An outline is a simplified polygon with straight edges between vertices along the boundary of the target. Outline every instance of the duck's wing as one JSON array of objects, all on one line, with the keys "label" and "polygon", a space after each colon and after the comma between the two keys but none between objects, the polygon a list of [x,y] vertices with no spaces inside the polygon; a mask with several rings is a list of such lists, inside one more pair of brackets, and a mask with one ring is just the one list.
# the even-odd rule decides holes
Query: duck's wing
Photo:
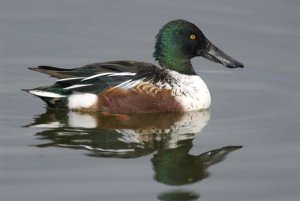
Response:
[{"label": "duck's wing", "polygon": [[143,94],[143,93],[148,94],[156,91],[156,89],[166,89],[171,87],[174,82],[170,76],[169,78],[168,70],[156,67],[150,70],[148,69],[144,69],[136,73],[132,72],[122,72],[114,73],[110,72],[100,73],[90,76],[86,76],[66,78],[60,79],[52,85],[48,86],[40,87],[32,89],[24,89],[28,92],[43,99],[48,103],[53,98],[64,98],[72,94],[80,93],[99,94],[109,89],[117,89],[115,90],[121,89],[127,91],[132,89],[139,88],[139,92]]},{"label": "duck's wing", "polygon": [[55,77],[61,79],[65,78],[80,77],[86,77],[102,73],[118,73],[125,72],[136,73],[142,69],[145,70],[150,70],[155,69],[158,67],[150,63],[135,61],[127,61],[123,60],[125,61],[114,61],[98,63],[90,64],[82,67],[69,69],[64,68],[60,68],[49,66],[41,66],[30,68],[29,69],[50,75],[51,77]]},{"label": "duck's wing", "polygon": [[99,93],[106,89],[115,88],[124,88],[129,89],[134,87],[139,84],[143,83],[143,85],[147,84],[162,88],[169,87],[173,87],[171,86],[177,82],[174,80],[167,69],[162,69],[158,67],[154,66],[153,68],[143,69],[137,72],[106,72],[95,74],[91,76],[85,76],[68,78],[64,78],[59,80],[55,83],[56,87],[63,89],[66,91],[73,93],[73,92],[90,93],[98,94]]},{"label": "duck's wing", "polygon": [[55,83],[56,87],[61,88],[70,93],[78,92],[83,93],[92,93],[97,94],[108,88],[110,88],[132,79],[136,74],[137,73],[127,72],[120,72],[116,73],[112,72],[104,72],[106,73],[101,73],[95,74],[91,76],[81,77],[76,77],[60,79]]}]

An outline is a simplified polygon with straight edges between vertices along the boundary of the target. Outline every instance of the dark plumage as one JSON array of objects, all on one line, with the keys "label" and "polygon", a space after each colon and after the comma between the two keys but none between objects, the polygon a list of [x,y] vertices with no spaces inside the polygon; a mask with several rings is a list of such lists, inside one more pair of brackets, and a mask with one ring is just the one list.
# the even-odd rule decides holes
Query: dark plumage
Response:
[{"label": "dark plumage", "polygon": [[140,70],[153,69],[158,67],[150,63],[145,62],[133,61],[123,61],[119,60],[121,61],[113,61],[97,63],[89,64],[82,67],[69,69],[47,66],[41,66],[30,68],[28,69],[35,71],[50,75],[51,77],[55,77],[60,79],[64,78],[79,77],[84,77],[91,76],[96,74],[110,72],[114,73],[121,72],[130,72],[134,73],[139,71]]}]

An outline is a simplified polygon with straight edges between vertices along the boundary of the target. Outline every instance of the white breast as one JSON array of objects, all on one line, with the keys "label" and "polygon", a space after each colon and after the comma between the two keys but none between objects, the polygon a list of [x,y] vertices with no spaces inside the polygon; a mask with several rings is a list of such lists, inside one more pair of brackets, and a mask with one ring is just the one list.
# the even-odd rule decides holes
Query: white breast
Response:
[{"label": "white breast", "polygon": [[170,71],[170,74],[179,82],[173,87],[172,94],[175,98],[182,106],[184,111],[191,111],[205,109],[209,108],[211,104],[211,98],[210,93],[204,81],[197,75],[184,75],[179,73],[175,71]]}]

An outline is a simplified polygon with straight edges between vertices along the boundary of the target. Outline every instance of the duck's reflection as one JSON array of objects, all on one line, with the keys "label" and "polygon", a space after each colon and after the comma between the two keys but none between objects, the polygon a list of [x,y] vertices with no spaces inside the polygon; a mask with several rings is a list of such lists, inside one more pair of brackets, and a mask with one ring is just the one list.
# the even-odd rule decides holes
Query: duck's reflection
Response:
[{"label": "duck's reflection", "polygon": [[155,174],[154,178],[159,182],[170,185],[182,185],[196,182],[208,177],[207,168],[212,165],[221,162],[227,154],[237,149],[241,148],[241,146],[228,146],[212,150],[196,155],[188,154],[193,145],[192,142],[196,134],[200,132],[206,125],[210,117],[210,111],[198,111],[187,113],[175,113],[161,114],[127,115],[92,114],[61,111],[48,109],[47,112],[36,117],[30,127],[47,128],[47,129],[36,134],[42,139],[50,140],[50,142],[38,145],[40,147],[54,146],[89,150],[87,155],[97,157],[134,158],[146,155],[155,152],[151,160],[154,168]]}]

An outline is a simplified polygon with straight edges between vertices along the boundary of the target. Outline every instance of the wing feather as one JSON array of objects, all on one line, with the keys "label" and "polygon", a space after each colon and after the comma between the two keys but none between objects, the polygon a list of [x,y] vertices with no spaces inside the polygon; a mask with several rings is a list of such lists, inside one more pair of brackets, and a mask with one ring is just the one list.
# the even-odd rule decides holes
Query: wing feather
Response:
[{"label": "wing feather", "polygon": [[82,67],[76,68],[67,69],[65,68],[60,68],[48,66],[40,66],[32,68],[28,68],[30,69],[39,72],[47,74],[53,77],[60,78],[60,79],[76,77],[87,77],[102,73],[117,73],[126,72],[135,73],[143,69],[150,69],[157,68],[156,66],[150,63],[135,61],[112,61],[108,62],[96,63],[86,65]]}]

